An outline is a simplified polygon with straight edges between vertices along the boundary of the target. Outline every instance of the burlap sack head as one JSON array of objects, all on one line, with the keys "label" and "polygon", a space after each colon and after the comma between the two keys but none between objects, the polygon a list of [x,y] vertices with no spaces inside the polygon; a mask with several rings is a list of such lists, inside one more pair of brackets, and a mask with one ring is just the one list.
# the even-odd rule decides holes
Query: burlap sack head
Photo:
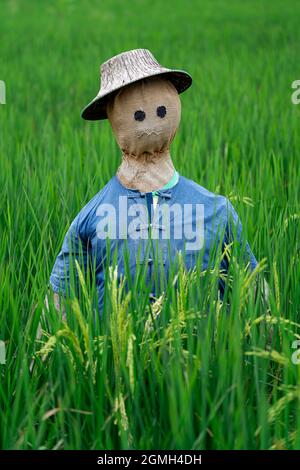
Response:
[{"label": "burlap sack head", "polygon": [[168,149],[175,135],[180,122],[181,112],[181,102],[177,91],[173,84],[167,79],[160,77],[150,77],[126,86],[118,91],[107,104],[107,115],[118,144],[121,149],[124,156],[137,158],[144,156],[158,157],[164,154],[168,154]]}]

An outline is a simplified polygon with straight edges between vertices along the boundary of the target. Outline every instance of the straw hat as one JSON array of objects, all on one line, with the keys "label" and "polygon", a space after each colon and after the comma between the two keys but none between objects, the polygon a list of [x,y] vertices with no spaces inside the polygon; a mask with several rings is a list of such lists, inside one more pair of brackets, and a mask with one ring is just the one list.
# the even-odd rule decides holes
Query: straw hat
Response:
[{"label": "straw hat", "polygon": [[176,88],[179,94],[189,88],[192,83],[192,78],[186,71],[174,69],[169,69],[159,64],[150,51],[146,49],[136,49],[121,53],[111,58],[102,64],[100,68],[101,82],[101,87],[98,94],[82,111],[81,116],[87,120],[96,120],[107,119],[106,108],[107,100],[112,93],[127,85],[145,78],[160,75],[166,76],[173,84]]}]

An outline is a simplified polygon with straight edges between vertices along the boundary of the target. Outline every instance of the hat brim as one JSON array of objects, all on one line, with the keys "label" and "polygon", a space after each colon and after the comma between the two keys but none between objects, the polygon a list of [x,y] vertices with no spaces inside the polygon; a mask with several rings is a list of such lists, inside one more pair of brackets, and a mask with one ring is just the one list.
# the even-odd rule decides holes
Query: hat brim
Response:
[{"label": "hat brim", "polygon": [[113,93],[127,85],[137,82],[146,78],[157,76],[164,76],[173,83],[178,93],[179,94],[187,90],[192,84],[192,77],[186,72],[182,70],[171,70],[167,71],[154,73],[145,77],[140,78],[131,81],[125,85],[115,88],[108,92],[100,96],[98,95],[82,110],[81,115],[83,119],[92,121],[99,120],[103,120],[108,118],[106,111],[106,105],[108,100]]}]

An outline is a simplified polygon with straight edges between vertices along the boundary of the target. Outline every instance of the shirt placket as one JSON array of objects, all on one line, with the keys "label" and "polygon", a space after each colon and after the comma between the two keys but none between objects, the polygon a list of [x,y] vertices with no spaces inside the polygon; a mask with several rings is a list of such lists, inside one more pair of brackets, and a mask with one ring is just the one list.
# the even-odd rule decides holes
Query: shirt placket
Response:
[{"label": "shirt placket", "polygon": [[[147,208],[147,213],[148,217],[147,224],[143,223],[140,225],[139,230],[147,230],[147,238],[145,241],[143,252],[143,258],[139,261],[148,265],[146,281],[148,286],[151,282],[151,288],[153,288],[153,271],[156,254],[159,258],[158,263],[161,269],[165,271],[167,260],[167,241],[163,233],[166,229],[166,228],[162,220],[157,220],[154,216],[155,212],[159,210],[159,204],[162,202],[167,202],[171,197],[171,192],[166,190],[160,191],[159,189],[156,193],[158,197],[158,201],[154,212],[153,203],[153,196],[151,192],[146,193],[146,192],[135,191],[134,193],[130,192],[128,195],[129,198],[134,198],[138,202],[143,200]],[[152,236],[154,231],[158,231],[154,240]],[[150,296],[156,295],[152,291]]]}]

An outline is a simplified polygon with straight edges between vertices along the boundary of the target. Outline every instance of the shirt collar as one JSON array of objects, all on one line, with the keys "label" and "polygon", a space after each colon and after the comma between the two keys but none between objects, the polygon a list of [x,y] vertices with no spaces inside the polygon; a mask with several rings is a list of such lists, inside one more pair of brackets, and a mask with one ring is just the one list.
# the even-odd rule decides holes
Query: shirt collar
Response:
[{"label": "shirt collar", "polygon": [[[138,190],[125,187],[120,181],[116,175],[114,175],[114,178],[116,182],[119,186],[127,195],[130,198],[142,197],[142,198],[146,197],[146,192],[145,192]],[[163,198],[170,199],[177,188],[180,180],[180,175],[177,171],[178,176],[176,184],[170,188],[156,190],[155,192],[158,196]]]}]

